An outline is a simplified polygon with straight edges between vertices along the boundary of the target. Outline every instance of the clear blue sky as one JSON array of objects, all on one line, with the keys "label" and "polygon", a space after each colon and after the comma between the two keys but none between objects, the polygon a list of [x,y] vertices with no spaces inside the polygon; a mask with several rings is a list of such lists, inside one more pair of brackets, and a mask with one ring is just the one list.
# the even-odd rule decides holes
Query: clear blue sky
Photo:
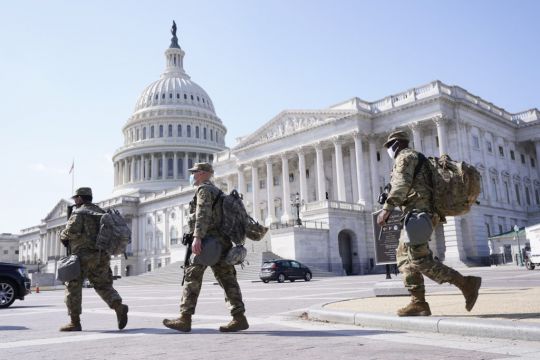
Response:
[{"label": "clear blue sky", "polygon": [[320,109],[355,96],[371,101],[438,79],[452,85],[458,85],[511,112],[517,112],[540,106],[539,1],[348,1],[285,0],[263,1],[97,1],[3,1],[0,16],[0,108],[2,172],[0,179],[0,232],[18,233],[21,228],[38,224],[61,198],[69,198],[72,178],[67,173],[75,158],[76,186],[93,186],[96,201],[109,197],[113,183],[111,155],[123,142],[121,128],[131,114],[138,96],[149,83],[159,78],[165,65],[163,53],[170,43],[170,27],[173,19],[177,21],[180,46],[185,50],[185,68],[192,79],[204,88],[213,100],[217,113],[228,129],[226,144],[233,147],[236,137],[251,133],[284,109]]}]

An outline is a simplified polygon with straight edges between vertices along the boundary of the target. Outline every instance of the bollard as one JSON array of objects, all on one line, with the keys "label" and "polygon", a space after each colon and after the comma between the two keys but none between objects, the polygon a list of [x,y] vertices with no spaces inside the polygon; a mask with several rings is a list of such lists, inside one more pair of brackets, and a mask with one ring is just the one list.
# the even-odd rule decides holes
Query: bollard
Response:
[{"label": "bollard", "polygon": [[36,293],[40,293],[39,284],[40,283],[36,283]]}]

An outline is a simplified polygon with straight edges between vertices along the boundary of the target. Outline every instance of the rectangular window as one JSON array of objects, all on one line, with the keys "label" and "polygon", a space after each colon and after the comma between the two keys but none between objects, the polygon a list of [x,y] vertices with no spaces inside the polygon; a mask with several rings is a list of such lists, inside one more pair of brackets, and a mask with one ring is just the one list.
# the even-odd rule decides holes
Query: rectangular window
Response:
[{"label": "rectangular window", "polygon": [[506,196],[506,202],[509,203],[510,203],[509,186],[508,182],[506,181],[504,181],[505,190]]},{"label": "rectangular window", "polygon": [[515,188],[516,198],[518,204],[521,205],[520,193],[519,189],[519,185],[517,184],[515,184]]},{"label": "rectangular window", "polygon": [[510,150],[510,154],[511,160],[515,160],[515,155],[514,150]]},{"label": "rectangular window", "polygon": [[178,137],[182,137],[182,125],[178,125],[177,128],[177,135]]},{"label": "rectangular window", "polygon": [[439,146],[439,140],[438,136],[435,136],[436,144],[437,149]]},{"label": "rectangular window", "polygon": [[178,174],[182,175],[183,177],[184,173],[183,158],[178,158],[177,161],[177,168]]},{"label": "rectangular window", "polygon": [[191,137],[191,126],[189,125],[187,125],[187,137]]},{"label": "rectangular window", "polygon": [[195,129],[195,134],[196,138],[199,138],[200,137],[199,130],[199,126],[196,126]]},{"label": "rectangular window", "polygon": [[535,165],[535,159],[531,157],[530,161],[531,167],[533,167],[534,169]]},{"label": "rectangular window", "polygon": [[528,206],[532,205],[531,204],[530,193],[529,188],[527,185],[525,188],[526,201]]},{"label": "rectangular window", "polygon": [[535,192],[535,196],[536,204],[539,205],[540,205],[540,195],[538,189],[536,189]]},{"label": "rectangular window", "polygon": [[376,156],[378,162],[381,161],[381,157],[380,152],[377,151]]},{"label": "rectangular window", "polygon": [[273,178],[273,182],[274,186],[279,186],[280,184],[280,177],[278,176],[274,176]]},{"label": "rectangular window", "polygon": [[289,173],[289,181],[290,183],[294,182],[294,175],[293,173]]},{"label": "rectangular window", "polygon": [[150,131],[150,138],[154,138],[154,126],[151,126]]},{"label": "rectangular window", "polygon": [[158,177],[161,177],[163,173],[163,163],[162,159],[158,159]]},{"label": "rectangular window", "polygon": [[140,135],[139,129],[136,129],[136,140],[138,141],[140,138],[139,133]]},{"label": "rectangular window", "polygon": [[309,169],[306,169],[306,179],[309,179],[310,175]]},{"label": "rectangular window", "polygon": [[170,178],[174,177],[174,175],[173,171],[174,171],[173,167],[174,159],[172,158],[168,158],[167,161],[168,165],[167,172],[167,177],[171,177]]},{"label": "rectangular window", "polygon": [[492,147],[492,143],[490,141],[486,141],[486,146],[489,153],[492,153],[493,151]]},{"label": "rectangular window", "polygon": [[171,137],[173,136],[173,129],[172,125],[168,125],[168,136]]},{"label": "rectangular window", "polygon": [[500,146],[498,147],[499,151],[499,155],[502,157],[504,157],[504,150],[502,146]]},{"label": "rectangular window", "polygon": [[213,141],[214,139],[213,133],[213,129],[210,129],[210,140]]},{"label": "rectangular window", "polygon": [[5,256],[6,255],[8,254],[8,250],[4,250],[3,252]]},{"label": "rectangular window", "polygon": [[472,136],[473,144],[473,148],[478,149],[480,149],[480,146],[479,137],[475,135]]},{"label": "rectangular window", "polygon": [[164,135],[163,125],[160,125],[159,128],[159,137],[163,137]]},{"label": "rectangular window", "polygon": [[259,189],[265,189],[266,187],[266,181],[264,179],[260,179],[262,180],[259,180]]},{"label": "rectangular window", "polygon": [[503,232],[503,227],[500,223],[498,226],[499,230],[499,234],[502,234]]},{"label": "rectangular window", "polygon": [[203,139],[205,139],[206,141],[207,137],[207,129],[205,128],[203,128]]},{"label": "rectangular window", "polygon": [[488,237],[492,236],[491,235],[490,227],[489,223],[485,223],[486,228]]},{"label": "rectangular window", "polygon": [[525,155],[524,154],[520,154],[521,159],[521,163],[524,164],[526,163],[525,159]]},{"label": "rectangular window", "polygon": [[493,199],[497,201],[499,200],[498,195],[497,186],[497,182],[495,178],[492,178],[492,188],[493,194],[492,192]]},{"label": "rectangular window", "polygon": [[252,184],[253,183],[250,182],[246,183],[246,191],[247,193],[251,193],[252,191]]}]

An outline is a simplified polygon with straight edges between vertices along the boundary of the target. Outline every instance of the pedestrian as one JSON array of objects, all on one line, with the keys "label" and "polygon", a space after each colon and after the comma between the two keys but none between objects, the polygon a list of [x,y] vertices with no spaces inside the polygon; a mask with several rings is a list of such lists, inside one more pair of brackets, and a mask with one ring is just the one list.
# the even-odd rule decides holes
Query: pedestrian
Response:
[{"label": "pedestrian", "polygon": [[[231,241],[223,237],[219,232],[220,216],[219,212],[213,207],[220,191],[210,180],[214,173],[211,163],[196,163],[190,170],[190,183],[196,187],[194,197],[189,206],[189,230],[193,237],[192,252],[196,255],[201,255],[204,250],[202,246],[203,239],[208,236],[217,239],[221,244],[222,251],[217,264],[210,266],[219,284],[225,291],[225,299],[229,306],[230,313],[233,318],[228,324],[218,328],[220,332],[235,332],[248,329],[249,325],[245,316],[245,309],[239,284],[237,280],[235,266],[228,264],[225,260],[226,255],[233,245]],[[206,265],[191,262],[185,269],[185,281],[180,306],[180,317],[176,319],[164,319],[163,323],[166,327],[183,332],[191,332],[192,316],[195,312],[197,301],[201,288]]]},{"label": "pedestrian", "polygon": [[122,299],[112,285],[113,281],[110,265],[110,254],[98,250],[96,246],[96,239],[99,231],[100,217],[95,215],[105,213],[103,209],[92,203],[93,198],[91,187],[82,187],[76,190],[72,198],[75,203],[75,208],[69,218],[65,229],[61,232],[60,239],[70,252],[78,256],[80,263],[81,273],[78,278],[66,283],[65,300],[71,322],[60,328],[60,331],[82,331],[80,316],[82,309],[82,288],[84,279],[87,278],[93,285],[94,289],[110,308],[116,311],[118,328],[122,329],[126,326],[128,319],[128,306],[122,303]]},{"label": "pedestrian", "polygon": [[404,227],[400,234],[399,242],[396,252],[398,269],[402,273],[404,284],[411,296],[410,303],[396,312],[400,316],[427,316],[431,315],[429,304],[425,300],[425,290],[423,274],[439,284],[447,282],[459,288],[465,297],[466,311],[471,311],[476,302],[482,278],[473,276],[463,276],[457,271],[434,259],[428,241],[432,231],[442,219],[434,211],[433,196],[431,184],[431,174],[426,160],[417,168],[420,160],[419,153],[409,147],[409,137],[405,131],[395,131],[390,134],[384,145],[390,157],[394,162],[390,183],[391,187],[382,209],[377,218],[377,223],[381,226],[385,224],[391,213],[396,207],[400,207],[404,214],[404,218],[424,213],[428,216],[427,229],[418,229],[417,233],[423,230],[425,241],[412,241]]}]

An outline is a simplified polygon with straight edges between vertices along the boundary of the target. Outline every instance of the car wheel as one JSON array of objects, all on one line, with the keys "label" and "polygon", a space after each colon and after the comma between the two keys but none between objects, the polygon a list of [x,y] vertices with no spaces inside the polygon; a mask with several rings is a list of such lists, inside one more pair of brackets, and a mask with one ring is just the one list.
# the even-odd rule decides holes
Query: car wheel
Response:
[{"label": "car wheel", "polygon": [[526,268],[529,270],[533,270],[535,269],[535,265],[528,259],[526,262]]},{"label": "car wheel", "polygon": [[268,280],[263,280],[262,279],[263,283],[267,283],[270,281]]},{"label": "car wheel", "polygon": [[285,280],[285,275],[281,273],[281,274],[278,275],[277,280],[278,283],[283,283]]},{"label": "car wheel", "polygon": [[304,276],[304,280],[306,281],[310,281],[312,277],[312,274],[308,272],[306,272]]},{"label": "car wheel", "polygon": [[6,308],[10,306],[15,300],[16,296],[16,291],[14,286],[11,281],[5,280],[0,280],[0,308]]}]

